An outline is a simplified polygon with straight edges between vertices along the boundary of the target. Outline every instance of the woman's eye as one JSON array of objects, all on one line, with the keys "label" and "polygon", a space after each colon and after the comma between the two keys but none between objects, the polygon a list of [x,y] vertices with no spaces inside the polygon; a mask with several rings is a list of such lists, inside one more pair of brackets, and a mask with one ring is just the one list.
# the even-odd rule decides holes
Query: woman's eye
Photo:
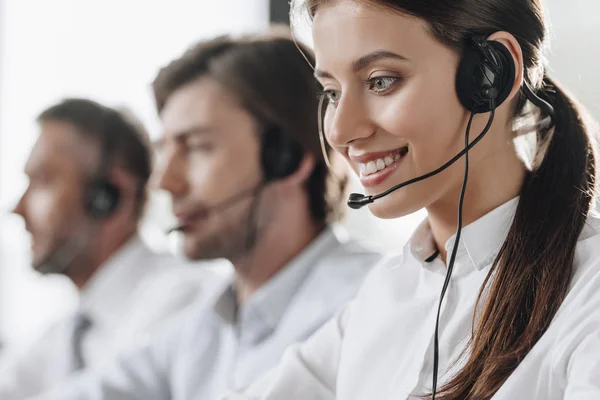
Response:
[{"label": "woman's eye", "polygon": [[375,93],[382,93],[389,89],[393,84],[397,82],[399,78],[393,77],[375,77],[367,80],[368,89]]},{"label": "woman's eye", "polygon": [[335,105],[339,102],[341,96],[341,92],[337,90],[324,90],[323,94],[330,104]]}]

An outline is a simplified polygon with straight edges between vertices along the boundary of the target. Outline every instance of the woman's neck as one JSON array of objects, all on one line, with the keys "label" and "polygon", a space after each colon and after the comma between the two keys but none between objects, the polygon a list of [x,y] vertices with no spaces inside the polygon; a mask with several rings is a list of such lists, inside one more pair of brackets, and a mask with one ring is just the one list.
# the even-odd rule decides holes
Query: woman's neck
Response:
[{"label": "woman's neck", "polygon": [[[470,160],[469,175],[463,206],[462,224],[463,228],[477,220],[501,205],[518,196],[526,173],[526,168],[518,157],[512,144],[501,151],[475,161]],[[429,221],[436,244],[442,258],[446,263],[447,255],[445,244],[456,232],[457,228],[459,199],[462,183],[462,178],[459,184],[442,198],[427,207]]]}]

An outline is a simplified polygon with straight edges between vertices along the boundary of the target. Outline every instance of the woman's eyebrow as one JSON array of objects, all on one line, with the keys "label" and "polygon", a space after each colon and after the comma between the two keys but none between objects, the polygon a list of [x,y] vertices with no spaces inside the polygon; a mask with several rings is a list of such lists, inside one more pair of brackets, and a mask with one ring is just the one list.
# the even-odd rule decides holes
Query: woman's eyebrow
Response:
[{"label": "woman's eyebrow", "polygon": [[[408,58],[399,54],[390,51],[384,50],[376,50],[365,55],[352,62],[352,66],[351,68],[353,72],[359,72],[373,63],[385,59],[391,59],[403,61],[408,61]],[[314,74],[316,78],[333,78],[333,76],[328,72],[320,69],[316,69]]]}]

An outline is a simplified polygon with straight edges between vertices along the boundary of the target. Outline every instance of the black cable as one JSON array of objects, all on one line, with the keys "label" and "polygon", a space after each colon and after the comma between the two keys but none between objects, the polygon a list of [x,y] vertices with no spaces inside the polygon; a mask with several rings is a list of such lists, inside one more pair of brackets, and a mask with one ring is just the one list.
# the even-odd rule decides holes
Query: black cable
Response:
[{"label": "black cable", "polygon": [[[465,158],[465,171],[459,200],[457,229],[450,259],[448,263],[447,272],[441,293],[437,312],[434,336],[434,352],[432,394],[432,400],[435,400],[436,395],[439,365],[439,325],[442,303],[448,287],[453,270],[462,231],[463,209],[464,199],[468,178],[469,167],[468,154],[469,149],[473,146],[469,142],[469,135],[472,123],[475,113],[471,113],[465,134],[465,148],[464,152]],[[488,122],[480,135],[476,138],[477,141],[483,137],[489,130],[492,124],[494,117],[494,105],[493,102]]]},{"label": "black cable", "polygon": [[438,174],[453,164],[457,161],[479,142],[483,138],[490,128],[493,120],[493,109],[489,122],[488,123],[480,135],[478,136],[466,147],[445,164],[435,170],[418,177],[409,180],[400,185],[395,186],[377,195],[371,196],[366,196],[369,198],[369,202],[373,202],[373,201],[386,196],[392,192],[399,189],[409,185],[429,178],[433,176]]}]

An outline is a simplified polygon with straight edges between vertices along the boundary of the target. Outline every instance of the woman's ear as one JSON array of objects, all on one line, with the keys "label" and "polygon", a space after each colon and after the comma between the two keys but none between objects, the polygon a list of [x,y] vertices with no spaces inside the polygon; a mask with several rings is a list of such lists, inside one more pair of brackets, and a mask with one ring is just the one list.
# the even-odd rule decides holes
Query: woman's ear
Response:
[{"label": "woman's ear", "polygon": [[523,55],[521,46],[515,37],[511,34],[504,31],[500,31],[491,35],[486,39],[499,42],[505,46],[511,54],[515,67],[515,79],[507,100],[511,101],[519,92],[523,83],[524,75]]}]

